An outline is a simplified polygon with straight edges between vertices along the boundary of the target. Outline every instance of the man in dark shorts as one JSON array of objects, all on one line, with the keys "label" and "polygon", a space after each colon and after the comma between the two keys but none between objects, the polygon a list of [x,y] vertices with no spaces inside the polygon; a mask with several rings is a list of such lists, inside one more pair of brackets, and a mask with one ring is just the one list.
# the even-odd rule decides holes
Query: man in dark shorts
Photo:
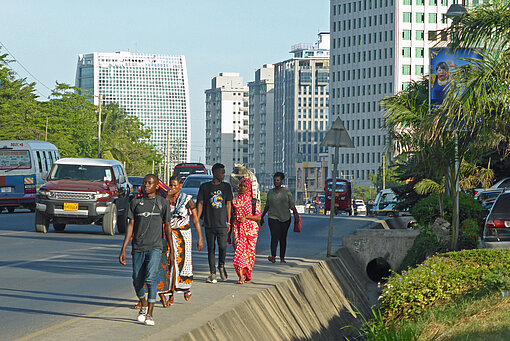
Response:
[{"label": "man in dark shorts", "polygon": [[231,205],[233,197],[232,190],[230,184],[223,182],[225,175],[225,168],[223,164],[218,163],[212,166],[213,180],[205,183],[200,186],[197,198],[197,213],[200,218],[203,214],[204,224],[208,250],[208,258],[210,270],[210,275],[207,279],[207,283],[217,283],[215,263],[215,246],[217,240],[219,252],[218,263],[218,270],[223,281],[227,280],[227,273],[225,269],[225,263],[228,231],[230,233]]},{"label": "man in dark shorts", "polygon": [[[135,198],[131,201],[128,216],[130,220],[127,228],[123,245],[119,257],[119,261],[122,265],[126,265],[126,250],[132,235],[134,234],[132,245],[133,271],[133,285],[136,293],[142,305],[139,312],[138,321],[150,326],[154,326],[153,313],[154,305],[156,301],[158,276],[163,246],[163,229],[167,240],[171,240],[170,218],[171,218],[169,203],[166,199],[156,193],[159,181],[155,175],[150,174],[145,176],[142,185],[145,194],[140,198]],[[168,260],[172,260],[174,254],[173,243],[169,243],[170,247]],[[148,289],[148,300],[145,296],[144,283]]]}]

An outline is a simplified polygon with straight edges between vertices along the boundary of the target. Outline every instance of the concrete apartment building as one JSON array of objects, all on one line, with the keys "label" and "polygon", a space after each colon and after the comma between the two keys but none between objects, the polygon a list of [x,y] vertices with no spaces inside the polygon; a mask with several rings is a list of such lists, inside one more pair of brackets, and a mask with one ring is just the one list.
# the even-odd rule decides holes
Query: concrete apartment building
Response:
[{"label": "concrete apartment building", "polygon": [[171,157],[169,166],[173,169],[174,165],[180,162],[189,162],[191,149],[189,90],[185,56],[178,56],[147,54],[140,54],[128,52],[119,52],[111,53],[96,52],[88,54],[80,54],[78,58],[75,85],[93,95],[94,104],[99,105],[99,94],[102,94],[102,104],[117,103],[131,115],[136,117],[146,126],[152,130],[151,141],[162,154],[167,142],[167,134],[170,134]]},{"label": "concrete apartment building", "polygon": [[[355,145],[355,149],[340,149],[339,176],[352,180],[359,185],[371,185],[369,178],[370,172],[376,174],[382,165],[384,152],[389,154],[388,143],[383,125],[383,118],[379,103],[383,98],[393,95],[406,88],[412,80],[418,80],[428,73],[429,61],[429,48],[434,45],[435,32],[447,26],[445,16],[449,5],[448,0],[330,0],[331,55],[330,76],[331,92],[331,120],[334,121],[339,115]],[[333,160],[330,154],[329,161]]]},{"label": "concrete apartment building", "polygon": [[211,84],[211,88],[205,91],[206,97],[206,163],[212,165],[219,162],[225,165],[226,174],[231,174],[235,163],[248,164],[249,112],[248,102],[249,100],[249,94],[248,87],[243,85],[243,78],[237,73],[221,73],[212,79]]},{"label": "concrete apartment building", "polygon": [[274,154],[273,171],[281,171],[285,173],[287,185],[296,195],[297,200],[303,200],[304,180],[298,182],[296,164],[306,162],[317,162],[320,169],[321,154],[327,153],[327,149],[319,146],[329,126],[329,89],[330,37],[329,33],[320,33],[317,42],[312,44],[299,44],[292,47],[291,52],[294,56],[290,59],[275,64],[274,71],[274,114],[275,118],[274,127]]},{"label": "concrete apartment building", "polygon": [[248,83],[249,91],[249,139],[248,168],[255,170],[257,178],[262,190],[265,191],[273,187],[273,157],[274,135],[274,65],[270,64],[263,67],[255,71],[255,80]]}]

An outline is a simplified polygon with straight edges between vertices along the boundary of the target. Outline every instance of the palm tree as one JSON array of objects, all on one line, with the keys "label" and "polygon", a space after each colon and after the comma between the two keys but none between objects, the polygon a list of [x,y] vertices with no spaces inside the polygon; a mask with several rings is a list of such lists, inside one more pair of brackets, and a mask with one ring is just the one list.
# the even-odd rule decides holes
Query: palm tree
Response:
[{"label": "palm tree", "polygon": [[[478,48],[483,59],[472,59],[469,64],[457,68],[452,74],[450,90],[444,103],[450,122],[457,122],[456,126],[450,128],[454,130],[468,132],[470,138],[488,149],[505,148],[505,155],[510,154],[510,138],[508,120],[510,116],[510,18],[508,14],[510,10],[510,2],[506,0],[492,0],[470,10],[459,18],[455,20],[455,24],[445,30],[450,40],[448,48],[454,50],[461,48]],[[444,125],[438,124],[438,130],[448,128]]]}]

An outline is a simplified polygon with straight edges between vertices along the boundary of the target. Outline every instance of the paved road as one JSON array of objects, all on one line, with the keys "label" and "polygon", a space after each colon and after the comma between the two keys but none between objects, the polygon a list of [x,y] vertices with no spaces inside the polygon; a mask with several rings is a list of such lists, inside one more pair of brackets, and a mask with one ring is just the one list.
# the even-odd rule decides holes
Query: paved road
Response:
[{"label": "paved road", "polygon": [[[77,319],[99,319],[98,312],[108,308],[123,307],[134,302],[134,295],[130,280],[131,264],[120,266],[117,258],[124,235],[106,236],[102,234],[101,226],[88,225],[84,226],[74,225],[67,227],[65,233],[50,232],[46,234],[34,233],[34,214],[27,211],[17,210],[14,214],[0,213],[0,320],[2,324],[2,340],[37,339],[43,336],[51,338],[53,330],[64,327]],[[303,233],[289,233],[287,259],[289,268],[303,260],[321,259],[326,253],[329,216],[303,215]],[[226,295],[223,284],[212,287],[203,283],[208,274],[207,255],[205,251],[194,253],[195,290],[192,302],[201,302],[200,293],[214,291],[220,295]],[[266,224],[260,231],[254,275],[254,281],[268,271],[284,272],[273,267],[266,259],[269,252],[269,232]],[[371,222],[371,218],[339,216],[335,218],[334,246],[339,247],[342,236],[349,234]],[[235,273],[231,262],[233,254],[230,247],[227,259],[230,285],[234,282]],[[122,317],[111,319],[119,323],[132,323],[132,318]],[[203,298],[203,302],[214,303],[214,296]]]}]

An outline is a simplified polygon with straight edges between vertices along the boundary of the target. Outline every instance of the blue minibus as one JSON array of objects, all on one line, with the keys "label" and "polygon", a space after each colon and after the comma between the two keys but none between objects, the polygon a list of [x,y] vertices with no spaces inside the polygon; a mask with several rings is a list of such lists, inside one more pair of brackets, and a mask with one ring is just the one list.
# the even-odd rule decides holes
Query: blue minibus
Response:
[{"label": "blue minibus", "polygon": [[54,162],[60,158],[60,154],[56,146],[48,142],[32,140],[10,140],[6,141],[0,141],[0,212],[6,208],[10,214],[19,206],[35,211],[35,199],[37,190],[45,183],[45,180]]}]

